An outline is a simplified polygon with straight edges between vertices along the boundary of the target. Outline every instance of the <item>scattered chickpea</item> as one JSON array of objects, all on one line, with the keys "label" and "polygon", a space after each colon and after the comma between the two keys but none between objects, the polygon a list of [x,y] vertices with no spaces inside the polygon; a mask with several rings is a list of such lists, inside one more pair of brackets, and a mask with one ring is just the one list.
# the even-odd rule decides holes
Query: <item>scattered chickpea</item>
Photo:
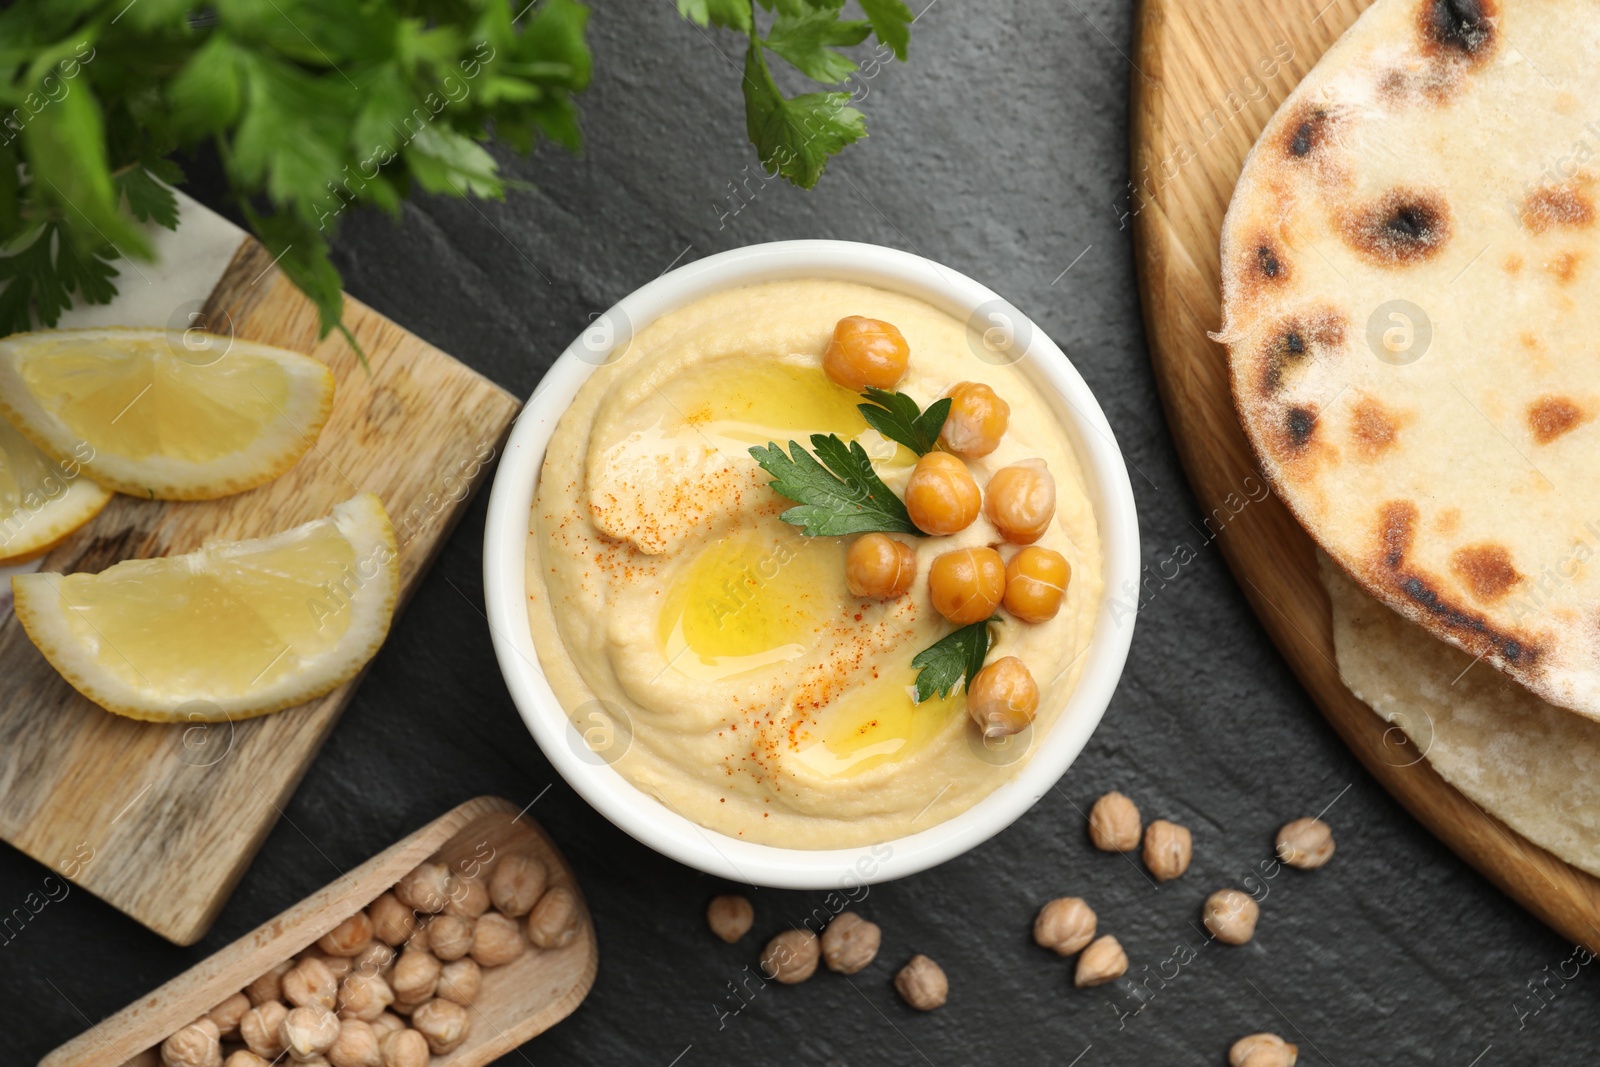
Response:
[{"label": "scattered chickpea", "polygon": [[337,1039],[325,1054],[333,1067],[381,1067],[381,1051],[378,1036],[368,1022],[357,1019],[346,1019],[341,1022]]},{"label": "scattered chickpea", "polygon": [[1137,807],[1129,798],[1117,791],[1112,791],[1099,798],[1092,808],[1088,818],[1090,838],[1095,847],[1104,851],[1125,852],[1131,851],[1139,845],[1141,830],[1141,818]]},{"label": "scattered chickpea", "polygon": [[990,617],[1001,602],[1005,586],[1005,566],[998,553],[988,547],[975,547],[946,552],[935,558],[929,572],[929,595],[935,609],[948,620],[959,625],[977,623]]},{"label": "scattered chickpea", "polygon": [[905,595],[910,589],[916,575],[916,555],[909,545],[882,533],[872,532],[861,536],[848,547],[845,562],[846,585],[853,596],[875,599],[893,599]]},{"label": "scattered chickpea", "polygon": [[1055,483],[1044,462],[1038,459],[1030,459],[1013,464],[996,471],[989,481],[985,494],[985,510],[990,520],[1007,540],[1015,544],[1028,545],[1038,540],[1047,530],[1055,512]]},{"label": "scattered chickpea", "polygon": [[445,964],[442,969],[436,987],[436,997],[465,1006],[470,1006],[481,991],[481,967],[472,959],[468,957]]},{"label": "scattered chickpea", "polygon": [[280,1000],[282,996],[281,987],[281,979],[294,965],[294,961],[283,961],[259,976],[245,987],[244,991],[252,1005],[258,1006],[263,1003]]},{"label": "scattered chickpea", "polygon": [[1084,949],[1078,960],[1074,977],[1074,985],[1079,988],[1095,987],[1115,980],[1125,974],[1128,968],[1128,959],[1119,941],[1112,935],[1103,935],[1092,942]]},{"label": "scattered chickpea", "polygon": [[160,1058],[165,1067],[222,1067],[222,1054],[218,1027],[210,1019],[203,1017],[170,1035],[160,1046]]},{"label": "scattered chickpea", "polygon": [[751,904],[745,897],[735,894],[724,894],[713,898],[708,905],[706,917],[711,931],[724,942],[731,944],[743,937],[753,925],[754,912]]},{"label": "scattered chickpea", "polygon": [[1192,836],[1187,828],[1169,821],[1158,819],[1149,824],[1145,831],[1143,856],[1146,867],[1154,878],[1164,882],[1178,878],[1188,869],[1192,854]]},{"label": "scattered chickpea", "polygon": [[1029,545],[1018,551],[1006,565],[1006,580],[1003,604],[1007,611],[1024,622],[1037,623],[1052,619],[1058,612],[1071,576],[1071,567],[1063,555],[1056,551]]},{"label": "scattered chickpea", "polygon": [[821,949],[824,961],[830,970],[847,975],[857,973],[872,963],[878,952],[881,942],[881,928],[876,924],[865,920],[855,913],[846,911],[840,914],[830,921],[821,936]]},{"label": "scattered chickpea", "polygon": [[1217,941],[1232,945],[1241,945],[1251,940],[1259,915],[1259,907],[1255,900],[1242,892],[1234,889],[1223,889],[1212,894],[1206,900],[1203,911],[1203,923]]},{"label": "scattered chickpea", "polygon": [[516,918],[527,914],[536,904],[544,892],[548,883],[548,872],[543,862],[534,857],[520,854],[513,854],[503,857],[495,868],[489,884],[489,894],[495,908],[505,916]]},{"label": "scattered chickpea", "polygon": [[949,987],[947,976],[937,963],[925,955],[916,954],[894,977],[894,986],[904,1001],[911,1007],[920,1011],[930,1011],[942,1006],[947,1002]]},{"label": "scattered chickpea", "polygon": [[394,994],[396,1003],[409,1002],[414,1005],[432,996],[442,967],[439,961],[428,952],[408,948],[402,953],[389,977],[388,983]]},{"label": "scattered chickpea", "polygon": [[1319,868],[1330,860],[1335,849],[1330,827],[1318,818],[1301,818],[1288,823],[1279,830],[1276,841],[1276,849],[1279,859],[1293,867],[1309,870]]},{"label": "scattered chickpea", "polygon": [[930,452],[919,459],[905,486],[904,501],[909,517],[918,528],[931,535],[949,535],[965,529],[978,517],[983,497],[977,483],[962,460],[951,453]]},{"label": "scattered chickpea", "polygon": [[406,1028],[406,1021],[394,1013],[386,1011],[369,1024],[374,1033],[380,1041],[389,1033],[401,1030]]},{"label": "scattered chickpea", "polygon": [[451,961],[466,955],[473,947],[475,920],[441,913],[429,926],[429,951],[441,961]]},{"label": "scattered chickpea", "polygon": [[489,890],[482,879],[457,874],[452,881],[450,897],[443,910],[443,914],[462,918],[475,919],[488,910],[492,903]]},{"label": "scattered chickpea", "polygon": [[393,947],[380,940],[374,938],[360,954],[352,958],[350,976],[385,977],[392,966],[398,954]]},{"label": "scattered chickpea", "polygon": [[[270,1062],[250,1051],[241,1049],[230,1054],[225,1061],[223,1067],[273,1067]],[[123,1067],[143,1067],[136,1061],[131,1061]]]},{"label": "scattered chickpea", "polygon": [[256,1006],[242,1016],[240,1023],[240,1036],[250,1051],[269,1060],[275,1060],[284,1053],[284,1046],[281,1035],[281,1025],[289,1009],[279,1001],[268,1001]]},{"label": "scattered chickpea", "polygon": [[206,1016],[217,1026],[221,1038],[234,1038],[238,1032],[239,1021],[245,1012],[249,1010],[251,1004],[247,996],[241,992],[228,997],[209,1011]]},{"label": "scattered chickpea", "polygon": [[326,954],[337,957],[352,957],[358,955],[373,938],[373,923],[365,911],[359,911],[346,919],[318,940],[317,947]]},{"label": "scattered chickpea", "polygon": [[469,1026],[469,1020],[466,1009],[460,1005],[446,1000],[434,999],[418,1007],[412,1017],[412,1027],[423,1035],[433,1054],[443,1055],[455,1050],[466,1038]]},{"label": "scattered chickpea", "polygon": [[288,1012],[281,1024],[281,1035],[285,1048],[294,1059],[302,1060],[325,1053],[336,1041],[340,1032],[340,1019],[330,1011],[314,1007],[296,1007]]},{"label": "scattered chickpea", "polygon": [[958,382],[945,393],[953,402],[940,433],[940,441],[947,450],[971,458],[986,456],[996,449],[1007,429],[1010,410],[1009,405],[986,384],[971,382]]},{"label": "scattered chickpea", "polygon": [[999,659],[983,667],[967,686],[967,711],[986,737],[1002,737],[1019,733],[1033,721],[1038,706],[1039,694],[1037,685],[1025,664],[1018,657],[1008,656]]},{"label": "scattered chickpea", "polygon": [[372,923],[374,936],[390,946],[397,946],[407,941],[417,928],[418,922],[415,911],[403,903],[391,892],[387,892],[376,898],[367,910]]},{"label": "scattered chickpea", "polygon": [[1097,916],[1082,898],[1064,897],[1047,902],[1040,910],[1034,922],[1033,933],[1036,943],[1062,956],[1070,956],[1079,952],[1093,940],[1097,926]]},{"label": "scattered chickpea", "polygon": [[334,1007],[338,988],[338,981],[324,962],[316,957],[309,957],[301,959],[282,979],[282,995],[289,1004],[298,1007],[313,1007],[330,1010]]},{"label": "scattered chickpea", "polygon": [[1234,1043],[1229,1052],[1229,1067],[1293,1067],[1297,1060],[1298,1049],[1295,1045],[1285,1041],[1276,1034],[1263,1032],[1247,1036]]},{"label": "scattered chickpea", "polygon": [[790,929],[780,933],[770,940],[761,956],[760,967],[763,974],[783,984],[795,984],[809,979],[815,973],[820,957],[820,948],[817,937],[808,930]]},{"label": "scattered chickpea", "polygon": [[446,864],[436,861],[425,861],[401,878],[392,891],[399,902],[423,913],[434,914],[442,910],[447,902],[451,876],[450,871]]},{"label": "scattered chickpea", "polygon": [[382,1014],[395,999],[395,994],[382,976],[353,974],[346,977],[341,983],[336,1004],[338,1015],[342,1018],[370,1022]]},{"label": "scattered chickpea", "polygon": [[579,908],[575,895],[564,886],[555,886],[546,891],[528,917],[527,930],[529,938],[536,947],[553,950],[565,947],[575,939],[579,931]]},{"label": "scattered chickpea", "polygon": [[382,1039],[380,1046],[383,1058],[383,1067],[428,1067],[431,1054],[425,1037],[415,1030],[407,1028],[390,1033]]},{"label": "scattered chickpea", "polygon": [[900,330],[890,323],[861,316],[847,316],[837,322],[822,359],[823,370],[832,381],[854,392],[862,392],[868,387],[892,389],[904,375],[909,362],[909,345]]}]

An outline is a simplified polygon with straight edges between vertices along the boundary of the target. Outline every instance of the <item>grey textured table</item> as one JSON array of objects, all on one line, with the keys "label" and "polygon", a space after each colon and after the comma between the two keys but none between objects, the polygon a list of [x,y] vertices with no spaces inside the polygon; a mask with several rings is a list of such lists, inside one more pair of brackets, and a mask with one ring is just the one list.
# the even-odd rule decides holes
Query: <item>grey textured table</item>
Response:
[{"label": "grey textured table", "polygon": [[[527,803],[572,860],[596,916],[601,946],[600,979],[577,1014],[501,1062],[695,1067],[700,1064],[1221,1064],[1234,1037],[1271,1028],[1301,1045],[1301,1064],[1514,1064],[1571,1062],[1600,1048],[1596,963],[1564,982],[1553,977],[1573,951],[1436,843],[1369,779],[1315,712],[1251,616],[1214,546],[1207,547],[1164,425],[1143,343],[1128,229],[1122,228],[1131,7],[1102,0],[936,1],[915,26],[912,63],[883,68],[864,102],[873,135],[837,161],[811,194],[759,179],[744,135],[733,37],[696,31],[659,2],[603,5],[591,24],[598,76],[582,100],[588,148],[578,159],[550,149],[508,168],[539,187],[499,205],[416,199],[398,224],[372,213],[347,216],[336,250],[350,292],[523,396],[592,315],[671,265],[748,243],[800,237],[854,238],[917,251],[983,280],[1032,316],[1061,344],[1096,391],[1130,461],[1149,563],[1190,542],[1199,555],[1143,607],[1126,675],[1098,733],[1056,791],[990,843],[934,871],[873,888],[857,908],[885,930],[879,960],[851,980],[825,972],[798,988],[769,986],[740,1001],[730,991],[767,937],[819,906],[822,894],[758,890],[754,933],[727,947],[705,931],[703,905],[723,884],[653,854],[605,822],[556,777],[518,720],[499,677],[481,612],[482,496],[468,513],[207,940],[179,950],[80,891],[50,906],[0,949],[0,1065],[26,1064],[454,804],[485,792]],[[1319,873],[1286,871],[1270,881],[1257,938],[1244,948],[1206,947],[1197,920],[1204,895],[1246,877],[1269,852],[1280,823],[1327,808],[1338,856]],[[1110,787],[1193,829],[1195,862],[1183,879],[1157,888],[1134,862],[1090,848],[1080,811]],[[1086,896],[1133,960],[1128,984],[1073,990],[1070,965],[1033,946],[1028,932],[1037,905],[1061,893]],[[916,951],[940,960],[953,983],[949,1006],[922,1016],[901,1005],[889,983],[894,970]],[[47,869],[0,845],[0,913],[38,889]],[[190,191],[220,207],[219,182],[201,161]]]}]

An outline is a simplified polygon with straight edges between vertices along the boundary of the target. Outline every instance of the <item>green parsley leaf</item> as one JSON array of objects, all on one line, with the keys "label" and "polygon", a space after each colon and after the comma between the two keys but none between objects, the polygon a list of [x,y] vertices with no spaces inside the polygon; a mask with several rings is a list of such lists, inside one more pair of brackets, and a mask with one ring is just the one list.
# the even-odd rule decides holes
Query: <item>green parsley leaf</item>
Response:
[{"label": "green parsley leaf", "polygon": [[815,457],[798,443],[790,440],[788,455],[775,442],[750,448],[750,453],[772,478],[771,489],[801,505],[780,514],[781,520],[801,527],[805,536],[837,536],[878,531],[924,535],[911,521],[901,500],[880,480],[863,448],[857,442],[845,443],[835,435],[812,434],[810,439]]},{"label": "green parsley leaf", "polygon": [[167,229],[176,229],[179,221],[179,209],[174,193],[158,181],[148,168],[138,165],[118,175],[115,179],[120,192],[126,199],[129,211],[140,221],[153,221]]},{"label": "green parsley leaf", "polygon": [[812,188],[819,179],[829,157],[867,135],[863,113],[849,106],[850,94],[842,92],[810,93],[784,99],[771,75],[758,40],[752,36],[746,55],[744,85],[747,115],[747,131],[764,169],[780,174],[802,188]]},{"label": "green parsley leaf", "polygon": [[857,68],[857,63],[830,46],[853,46],[861,43],[870,33],[870,25],[864,21],[839,19],[834,11],[820,10],[797,16],[783,15],[777,18],[764,41],[765,46],[813,80],[829,84],[843,83]]},{"label": "green parsley leaf", "polygon": [[914,657],[911,666],[919,671],[915,684],[915,702],[919,704],[934,696],[947,697],[964,678],[967,685],[983,667],[990,645],[988,626],[998,618],[992,618],[956,629]]},{"label": "green parsley leaf", "polygon": [[907,59],[910,30],[910,24],[915,20],[904,0],[860,0],[860,7],[868,19],[878,40],[890,47],[898,60],[903,61]]},{"label": "green parsley leaf", "polygon": [[940,432],[952,405],[952,399],[947,397],[937,400],[924,411],[906,394],[868,387],[866,394],[870,403],[858,405],[858,409],[871,426],[884,436],[901,444],[922,456],[933,450],[937,443]]},{"label": "green parsley leaf", "polygon": [[108,303],[116,291],[110,280],[119,274],[110,261],[116,253],[102,247],[87,252],[75,246],[71,234],[58,222],[43,223],[13,245],[0,260],[0,281],[6,284],[0,295],[0,335],[31,330],[33,315],[46,327],[55,327],[61,312],[71,307],[74,291],[89,303]]},{"label": "green parsley leaf", "polygon": [[677,0],[677,7],[682,16],[702,27],[713,25],[745,32],[752,30],[752,9],[750,0]]}]

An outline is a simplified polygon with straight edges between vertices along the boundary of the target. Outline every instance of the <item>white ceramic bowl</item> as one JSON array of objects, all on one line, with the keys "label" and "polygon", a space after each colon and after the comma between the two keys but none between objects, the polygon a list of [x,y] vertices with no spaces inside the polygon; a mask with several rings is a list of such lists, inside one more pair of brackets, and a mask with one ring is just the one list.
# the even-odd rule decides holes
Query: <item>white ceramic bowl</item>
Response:
[{"label": "white ceramic bowl", "polygon": [[[1101,408],[1063,352],[1039,329],[996,294],[968,277],[920,256],[868,244],[816,240],[762,244],[721,253],[673,270],[640,288],[601,317],[564,352],[538,386],[509,436],[490,495],[484,555],[487,614],[498,661],[516,705],[539,746],[566,781],[612,822],[648,846],[687,865],[734,881],[780,888],[846,888],[912,874],[964,853],[1004,829],[1054,786],[1081,751],[1110,701],[1127,656],[1134,625],[1130,613],[1112,614],[1111,601],[1138,587],[1139,545],[1136,514],[1127,470]],[[848,280],[907,294],[981,327],[995,359],[1012,361],[1054,408],[1082,464],[1102,540],[1105,592],[1081,677],[1069,704],[1019,773],[963,813],[918,833],[868,847],[832,850],[789,849],[739,840],[698,826],[636,788],[607,763],[590,754],[544,678],[533,643],[526,611],[525,554],[533,497],[549,438],[581,385],[614,348],[656,318],[716,291],[755,283],[812,277]]]}]

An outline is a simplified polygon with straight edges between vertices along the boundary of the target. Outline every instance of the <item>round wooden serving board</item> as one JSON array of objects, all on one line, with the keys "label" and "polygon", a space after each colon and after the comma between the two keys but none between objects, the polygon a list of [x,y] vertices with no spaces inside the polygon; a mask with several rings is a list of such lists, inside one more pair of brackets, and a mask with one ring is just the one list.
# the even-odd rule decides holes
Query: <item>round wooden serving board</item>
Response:
[{"label": "round wooden serving board", "polygon": [[1132,180],[1124,209],[1134,230],[1142,303],[1152,358],[1169,425],[1208,527],[1260,620],[1332,726],[1382,785],[1439,839],[1537,917],[1573,941],[1600,952],[1600,881],[1525,840],[1445,783],[1406,741],[1343,686],[1335,665],[1330,604],[1318,576],[1313,543],[1278,499],[1270,495],[1233,409],[1224,350],[1206,336],[1220,324],[1219,238],[1222,221],[1246,154],[1280,103],[1371,0],[1140,0],[1132,58]]}]

